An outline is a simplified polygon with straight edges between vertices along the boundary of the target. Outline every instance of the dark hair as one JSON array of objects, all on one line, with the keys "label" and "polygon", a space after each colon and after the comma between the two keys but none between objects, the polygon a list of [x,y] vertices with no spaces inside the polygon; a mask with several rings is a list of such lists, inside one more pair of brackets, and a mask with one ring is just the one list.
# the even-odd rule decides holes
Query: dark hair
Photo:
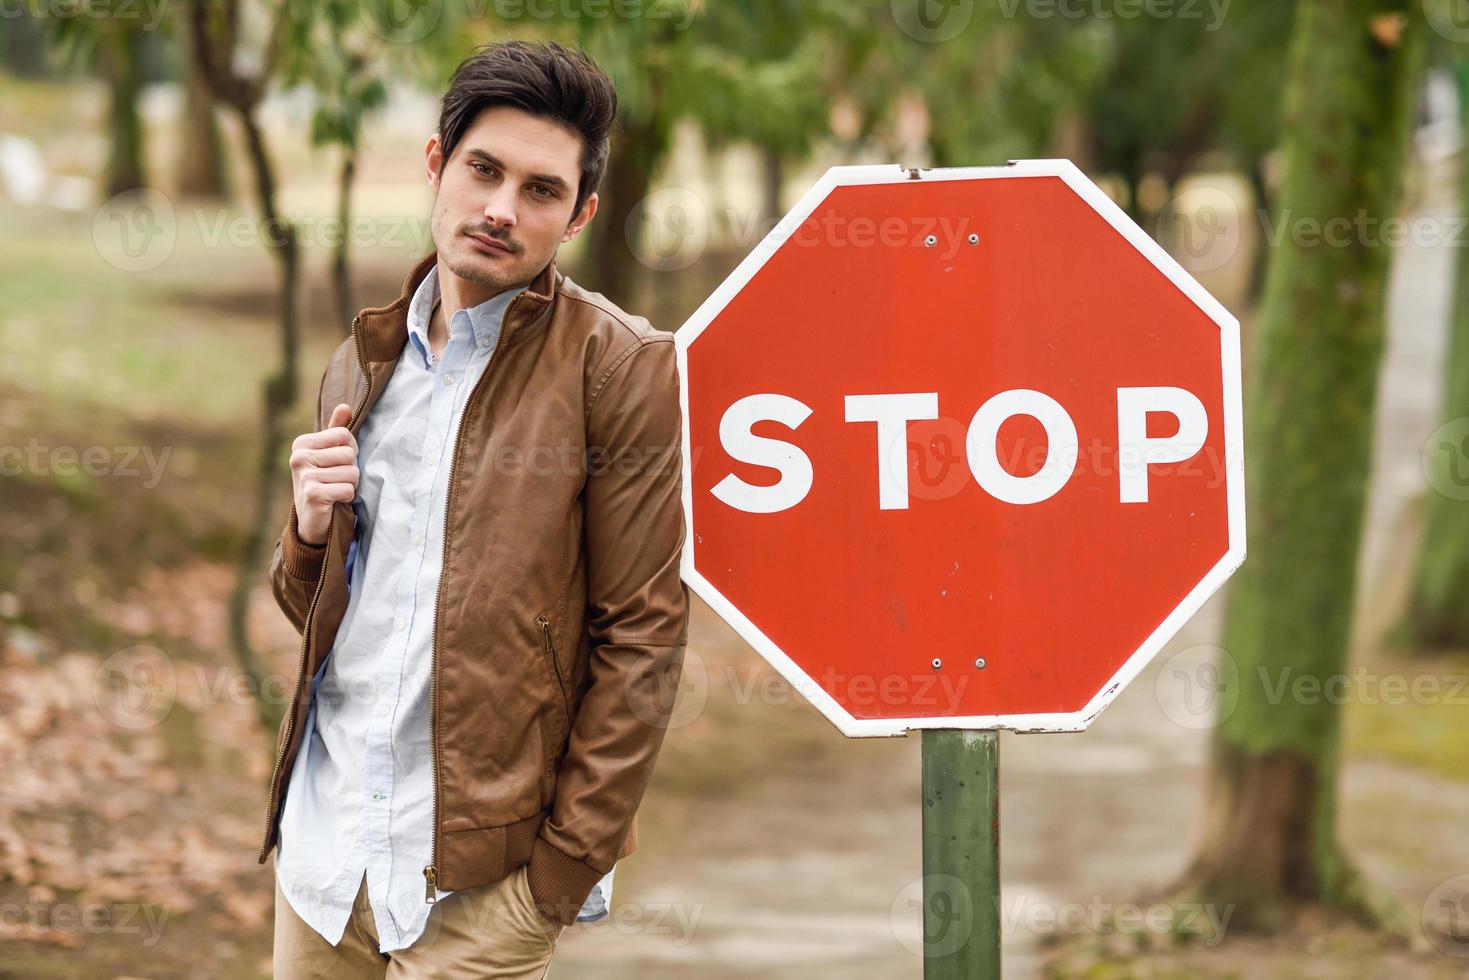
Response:
[{"label": "dark hair", "polygon": [[555,43],[514,40],[484,44],[457,67],[444,94],[438,130],[445,164],[480,111],[495,106],[509,106],[564,125],[581,136],[580,177],[573,215],[600,185],[607,168],[611,130],[616,117],[617,96],[610,78],[585,52]]}]

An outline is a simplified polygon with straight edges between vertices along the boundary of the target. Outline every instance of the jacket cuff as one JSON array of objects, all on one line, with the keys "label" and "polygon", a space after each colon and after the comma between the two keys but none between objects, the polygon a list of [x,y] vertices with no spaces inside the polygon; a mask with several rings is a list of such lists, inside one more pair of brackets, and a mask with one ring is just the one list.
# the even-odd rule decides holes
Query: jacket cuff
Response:
[{"label": "jacket cuff", "polygon": [[292,504],[287,528],[282,540],[282,563],[286,572],[295,578],[305,581],[314,582],[319,575],[325,558],[327,543],[314,545],[303,542],[298,536],[296,511]]},{"label": "jacket cuff", "polygon": [[540,913],[547,918],[568,925],[574,923],[592,889],[605,874],[574,858],[537,836],[527,868],[527,879],[530,890]]}]

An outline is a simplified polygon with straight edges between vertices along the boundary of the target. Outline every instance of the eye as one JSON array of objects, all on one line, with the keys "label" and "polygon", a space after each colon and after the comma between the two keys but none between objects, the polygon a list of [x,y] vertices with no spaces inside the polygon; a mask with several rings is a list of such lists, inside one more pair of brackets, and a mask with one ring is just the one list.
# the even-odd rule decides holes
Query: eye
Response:
[{"label": "eye", "polygon": [[537,195],[546,198],[552,198],[556,196],[555,191],[547,185],[542,184],[532,185]]},{"label": "eye", "polygon": [[494,174],[493,168],[479,161],[471,161],[470,166],[479,173],[486,176]]}]

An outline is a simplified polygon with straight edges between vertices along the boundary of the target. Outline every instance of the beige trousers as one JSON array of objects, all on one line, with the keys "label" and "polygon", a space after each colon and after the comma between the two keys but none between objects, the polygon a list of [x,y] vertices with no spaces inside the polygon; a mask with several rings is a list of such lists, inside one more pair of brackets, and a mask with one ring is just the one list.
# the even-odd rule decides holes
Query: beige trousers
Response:
[{"label": "beige trousers", "polygon": [[538,980],[546,976],[559,934],[565,928],[541,916],[534,908],[524,865],[499,882],[455,892],[433,905],[424,934],[410,947],[385,954],[378,951],[379,942],[363,876],[342,940],[335,947],[297,916],[276,883],[273,967],[275,980],[460,980],[464,978],[494,978],[498,980]]}]

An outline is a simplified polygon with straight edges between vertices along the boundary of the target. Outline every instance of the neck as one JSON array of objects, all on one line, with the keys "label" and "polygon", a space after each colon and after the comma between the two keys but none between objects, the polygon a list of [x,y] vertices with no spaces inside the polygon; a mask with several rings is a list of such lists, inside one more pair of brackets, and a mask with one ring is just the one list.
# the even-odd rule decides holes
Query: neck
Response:
[{"label": "neck", "polygon": [[451,317],[456,311],[480,305],[503,292],[512,286],[486,286],[463,279],[452,272],[447,266],[443,258],[438,257],[436,264],[441,302],[447,317]]},{"label": "neck", "polygon": [[440,297],[430,317],[428,333],[430,348],[438,355],[447,343],[449,322],[457,311],[477,306],[493,298],[511,287],[488,287],[462,279],[449,270],[441,256],[436,262]]}]

